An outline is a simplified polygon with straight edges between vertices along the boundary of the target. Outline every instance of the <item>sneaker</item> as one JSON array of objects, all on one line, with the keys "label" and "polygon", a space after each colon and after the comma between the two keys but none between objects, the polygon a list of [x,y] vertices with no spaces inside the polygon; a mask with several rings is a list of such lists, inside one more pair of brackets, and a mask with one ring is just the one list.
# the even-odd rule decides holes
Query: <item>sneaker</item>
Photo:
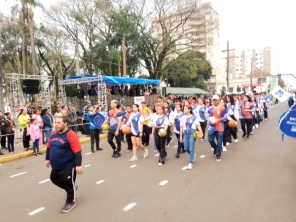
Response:
[{"label": "sneaker", "polygon": [[255,128],[254,124],[252,128],[255,129]]},{"label": "sneaker", "polygon": [[193,164],[189,163],[187,167],[187,170],[191,170],[193,168]]},{"label": "sneaker", "polygon": [[135,155],[134,154],[130,160],[130,162],[136,161],[137,160],[137,156]]},{"label": "sneaker", "polygon": [[250,138],[247,136],[246,135],[245,140],[248,140]]},{"label": "sneaker", "polygon": [[72,201],[74,202],[68,203],[65,204],[65,205],[61,210],[62,213],[66,213],[70,211],[76,206],[76,202]]},{"label": "sneaker", "polygon": [[154,152],[157,153],[159,151],[156,149],[154,149]]},{"label": "sneaker", "polygon": [[169,147],[170,143],[168,143],[167,142],[166,147]]},{"label": "sneaker", "polygon": [[175,156],[177,158],[181,157],[180,156],[180,153],[176,153]]},{"label": "sneaker", "polygon": [[6,155],[4,153],[0,151],[0,155]]},{"label": "sneaker", "polygon": [[116,155],[115,153],[114,158],[117,158],[121,156],[122,155],[118,152],[116,152]]},{"label": "sneaker", "polygon": [[200,139],[200,142],[203,143],[204,141],[204,139]]},{"label": "sneaker", "polygon": [[222,146],[222,148],[223,152],[227,152],[227,150],[226,146]]},{"label": "sneaker", "polygon": [[92,151],[90,152],[95,153],[95,150],[93,149],[90,150]]},{"label": "sneaker", "polygon": [[147,158],[148,156],[148,149],[145,149],[144,154],[144,158]]},{"label": "sneaker", "polygon": [[238,139],[234,139],[234,143],[237,143],[238,141]]},{"label": "sneaker", "polygon": [[30,148],[25,148],[25,151],[28,151],[29,149]]},{"label": "sneaker", "polygon": [[260,126],[257,124],[255,124],[255,127],[258,128]]},{"label": "sneaker", "polygon": [[228,142],[226,142],[226,146],[232,145],[232,143]]},{"label": "sneaker", "polygon": [[242,136],[244,138],[246,136],[245,132]]},{"label": "sneaker", "polygon": [[193,162],[195,162],[196,156],[196,154],[194,154],[194,157]]},{"label": "sneaker", "polygon": [[216,159],[216,161],[220,162],[221,161],[221,157],[219,156],[217,156]]},{"label": "sneaker", "polygon": [[42,155],[42,153],[38,152],[37,151],[37,155]]},{"label": "sneaker", "polygon": [[164,164],[160,162],[159,161],[158,165],[161,166]]},{"label": "sneaker", "polygon": [[95,149],[98,151],[102,151],[104,149],[100,148]]},{"label": "sneaker", "polygon": [[34,152],[33,156],[37,156],[36,152],[35,154]]},{"label": "sneaker", "polygon": [[214,148],[209,149],[212,151],[214,151]]},{"label": "sneaker", "polygon": [[114,157],[116,153],[116,151],[113,151],[112,157]]},{"label": "sneaker", "polygon": [[149,143],[145,143],[144,146],[149,146]]}]

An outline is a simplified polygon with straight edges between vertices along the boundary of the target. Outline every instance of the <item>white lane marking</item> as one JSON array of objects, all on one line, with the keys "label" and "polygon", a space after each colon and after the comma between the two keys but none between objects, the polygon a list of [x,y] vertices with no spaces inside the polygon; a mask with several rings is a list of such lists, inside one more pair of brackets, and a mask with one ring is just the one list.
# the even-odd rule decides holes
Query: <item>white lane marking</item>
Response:
[{"label": "white lane marking", "polygon": [[25,174],[27,173],[25,172],[23,172],[18,174],[12,175],[9,177],[11,178]]},{"label": "white lane marking", "polygon": [[206,155],[200,155],[200,158],[205,158]]},{"label": "white lane marking", "polygon": [[129,167],[132,168],[133,168],[137,166],[136,164],[131,166]]},{"label": "white lane marking", "polygon": [[47,180],[40,181],[39,184],[42,184],[47,182],[51,180],[49,179],[45,179]]},{"label": "white lane marking", "polygon": [[87,152],[89,153],[85,153],[85,155],[89,155],[93,153],[91,152]]},{"label": "white lane marking", "polygon": [[101,181],[97,181],[96,184],[100,184],[106,181],[104,180],[99,180]]},{"label": "white lane marking", "polygon": [[153,156],[157,157],[161,154],[158,154],[160,153],[156,154]]},{"label": "white lane marking", "polygon": [[137,203],[131,203],[129,204],[122,209],[125,213],[126,212],[128,211],[137,205]]},{"label": "white lane marking", "polygon": [[89,164],[87,165],[83,166],[86,168],[91,166],[91,164]]},{"label": "white lane marking", "polygon": [[185,167],[180,168],[185,171],[186,169],[187,171],[187,166],[183,166]]},{"label": "white lane marking", "polygon": [[164,180],[158,184],[161,186],[162,186],[166,185],[169,181],[168,180]]},{"label": "white lane marking", "polygon": [[30,216],[32,216],[46,209],[44,207],[40,207],[42,208],[39,208],[27,214]]}]

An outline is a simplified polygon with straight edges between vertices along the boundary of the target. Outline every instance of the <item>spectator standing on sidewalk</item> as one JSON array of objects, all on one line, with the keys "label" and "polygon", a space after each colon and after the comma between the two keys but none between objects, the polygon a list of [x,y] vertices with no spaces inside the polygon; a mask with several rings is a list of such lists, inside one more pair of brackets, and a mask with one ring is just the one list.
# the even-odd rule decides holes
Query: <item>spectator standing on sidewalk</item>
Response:
[{"label": "spectator standing on sidewalk", "polygon": [[23,147],[25,150],[26,151],[29,149],[30,143],[29,144],[30,138],[29,139],[27,135],[26,136],[27,132],[27,123],[30,122],[30,117],[27,113],[27,109],[26,108],[22,108],[19,113],[18,118],[20,130],[22,133],[22,137]]},{"label": "spectator standing on sidewalk", "polygon": [[5,129],[6,128],[4,122],[6,118],[4,117],[6,116],[2,114],[4,113],[0,111],[0,122],[1,126],[0,124],[1,130],[1,150],[7,150],[6,144],[6,140]]},{"label": "spectator standing on sidewalk", "polygon": [[53,118],[50,114],[48,109],[46,107],[43,111],[44,114],[42,116],[44,126],[45,136],[46,134],[45,142],[47,143],[52,132],[53,125],[54,123]]},{"label": "spectator standing on sidewalk", "polygon": [[73,209],[76,205],[76,193],[77,187],[75,184],[76,178],[76,174],[83,174],[81,147],[77,134],[72,131],[68,129],[68,119],[65,117],[57,117],[55,124],[55,131],[53,132],[47,145],[45,165],[47,167],[52,167],[50,178],[53,183],[57,186],[66,191],[67,195],[66,202],[64,206],[61,210],[62,213],[66,213]]},{"label": "spectator standing on sidewalk", "polygon": [[76,133],[77,133],[77,114],[74,108],[72,103],[70,101],[68,104],[68,110],[67,114],[69,121],[69,125],[68,127]]},{"label": "spectator standing on sidewalk", "polygon": [[7,135],[8,143],[7,141],[8,147],[8,151],[10,154],[14,154],[15,153],[14,148],[14,142],[15,128],[15,124],[10,112],[6,113],[5,114],[6,118],[4,122],[5,128],[5,134]]},{"label": "spectator standing on sidewalk", "polygon": [[33,156],[41,155],[40,151],[39,150],[39,141],[41,136],[41,132],[40,132],[41,130],[38,124],[37,119],[32,118],[30,121],[31,122],[30,129],[30,138],[33,143]]}]

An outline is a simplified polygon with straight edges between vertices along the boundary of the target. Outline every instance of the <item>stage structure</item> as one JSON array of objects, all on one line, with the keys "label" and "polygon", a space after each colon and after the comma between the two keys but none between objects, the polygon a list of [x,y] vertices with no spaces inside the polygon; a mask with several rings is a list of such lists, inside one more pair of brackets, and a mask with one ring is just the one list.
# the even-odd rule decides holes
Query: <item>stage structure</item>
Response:
[{"label": "stage structure", "polygon": [[95,75],[97,76],[90,75],[87,75],[83,76],[74,76],[66,78],[65,79],[61,81],[59,79],[59,100],[62,105],[67,105],[67,99],[65,91],[65,85],[97,85],[98,87],[98,104],[102,107],[102,111],[107,111],[108,107],[107,100],[106,83],[105,83],[102,75]]},{"label": "stage structure", "polygon": [[42,109],[45,108],[49,108],[51,111],[51,97],[49,87],[49,83],[52,79],[52,78],[48,76],[36,75],[30,75],[13,73],[5,74],[5,78],[10,80],[10,98],[13,102],[13,107],[12,105],[11,110],[12,116],[16,117],[18,114],[21,107],[26,103],[26,99],[22,90],[21,81],[22,80],[39,80],[40,82],[40,92],[37,96],[37,101],[35,101],[37,104],[40,103],[42,104]]}]

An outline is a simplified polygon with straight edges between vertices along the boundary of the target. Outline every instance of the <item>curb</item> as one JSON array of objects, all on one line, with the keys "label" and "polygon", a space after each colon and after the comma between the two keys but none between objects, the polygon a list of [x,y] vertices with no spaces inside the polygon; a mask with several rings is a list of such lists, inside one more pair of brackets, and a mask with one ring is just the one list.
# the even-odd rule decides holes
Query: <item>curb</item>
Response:
[{"label": "curb", "polygon": [[[20,153],[12,155],[8,155],[0,158],[0,163],[5,163],[18,159],[26,157],[33,156],[33,151],[31,150],[29,151],[27,151]],[[80,144],[81,143],[85,143],[90,141],[90,137],[86,137],[88,138],[79,139]],[[107,138],[107,133],[103,134],[100,134],[100,139],[101,139]],[[46,151],[46,147],[41,147],[40,150],[41,153],[45,153]]]}]

